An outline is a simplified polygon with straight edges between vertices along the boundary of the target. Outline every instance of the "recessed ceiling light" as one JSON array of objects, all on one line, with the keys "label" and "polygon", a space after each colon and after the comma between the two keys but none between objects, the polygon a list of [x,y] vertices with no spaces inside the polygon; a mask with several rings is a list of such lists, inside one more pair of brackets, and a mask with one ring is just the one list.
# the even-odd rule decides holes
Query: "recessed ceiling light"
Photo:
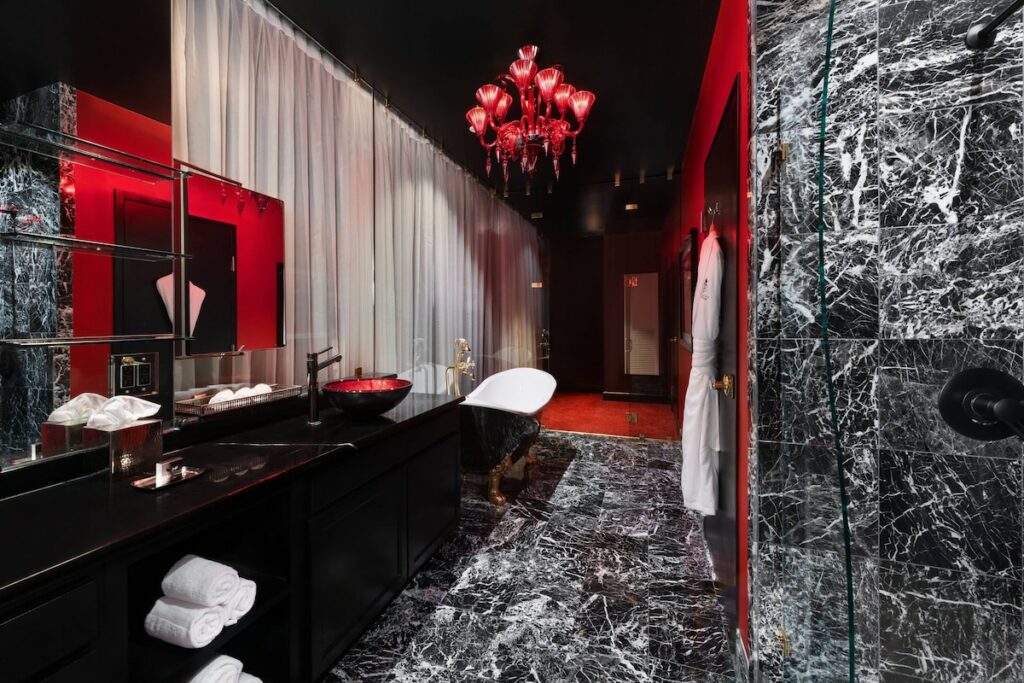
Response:
[{"label": "recessed ceiling light", "polygon": [[638,210],[638,203],[627,203],[625,206],[625,210],[628,211],[633,211]]},{"label": "recessed ceiling light", "polygon": [[538,212],[533,212],[530,214],[530,218],[533,219],[538,219],[543,218],[543,212],[537,211]]}]

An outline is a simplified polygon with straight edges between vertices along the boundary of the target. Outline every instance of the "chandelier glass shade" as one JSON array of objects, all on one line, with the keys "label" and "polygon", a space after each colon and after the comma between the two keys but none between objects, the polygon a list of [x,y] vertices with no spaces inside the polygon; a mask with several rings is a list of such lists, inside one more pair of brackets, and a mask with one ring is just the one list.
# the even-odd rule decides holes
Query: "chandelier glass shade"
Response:
[{"label": "chandelier glass shade", "polygon": [[[471,131],[486,150],[486,171],[489,176],[492,166],[492,159],[502,165],[505,183],[509,178],[509,163],[519,163],[522,172],[532,178],[535,173],[538,160],[543,156],[550,157],[556,180],[560,173],[560,158],[571,141],[571,158],[574,165],[577,157],[576,138],[583,129],[596,98],[593,92],[577,89],[566,81],[564,72],[559,64],[539,70],[536,61],[539,48],[528,44],[518,51],[519,58],[510,65],[507,73],[499,75],[495,82],[481,86],[476,92],[477,104],[465,114]],[[520,114],[518,118],[506,121],[513,100],[512,87],[518,95]]]}]

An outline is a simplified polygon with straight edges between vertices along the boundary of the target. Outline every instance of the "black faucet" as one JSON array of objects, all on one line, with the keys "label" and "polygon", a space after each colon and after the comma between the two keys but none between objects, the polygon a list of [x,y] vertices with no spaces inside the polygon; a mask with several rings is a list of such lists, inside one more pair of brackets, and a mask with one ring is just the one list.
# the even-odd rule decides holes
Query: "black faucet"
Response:
[{"label": "black faucet", "polygon": [[319,362],[319,356],[331,351],[333,347],[329,347],[321,351],[313,353],[307,353],[307,365],[309,412],[307,423],[312,426],[320,425],[319,412],[319,383],[318,379],[319,371],[342,360],[343,355],[339,354],[323,362]]}]

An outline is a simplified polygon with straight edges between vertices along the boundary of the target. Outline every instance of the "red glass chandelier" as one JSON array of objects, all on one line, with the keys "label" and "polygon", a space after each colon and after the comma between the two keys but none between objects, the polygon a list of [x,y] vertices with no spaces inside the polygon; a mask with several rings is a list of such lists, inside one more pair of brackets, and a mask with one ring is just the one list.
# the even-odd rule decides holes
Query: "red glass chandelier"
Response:
[{"label": "red glass chandelier", "polygon": [[[518,51],[518,59],[510,65],[508,73],[499,75],[495,83],[483,85],[476,92],[477,105],[466,113],[471,133],[477,135],[482,146],[487,150],[486,171],[489,176],[492,167],[491,150],[495,160],[502,165],[505,183],[509,178],[509,162],[518,162],[523,173],[532,178],[536,170],[537,161],[542,155],[550,157],[556,180],[560,172],[560,157],[564,153],[567,141],[572,143],[571,158],[574,165],[577,157],[576,138],[582,130],[596,98],[592,92],[578,89],[566,82],[561,66],[555,65],[538,71],[536,60],[539,48],[529,44]],[[505,121],[513,100],[509,86],[514,86],[518,94],[521,117]],[[575,120],[575,130],[567,115],[570,110]],[[492,130],[495,136],[489,142],[486,138]],[[558,114],[553,117],[552,104]]]}]

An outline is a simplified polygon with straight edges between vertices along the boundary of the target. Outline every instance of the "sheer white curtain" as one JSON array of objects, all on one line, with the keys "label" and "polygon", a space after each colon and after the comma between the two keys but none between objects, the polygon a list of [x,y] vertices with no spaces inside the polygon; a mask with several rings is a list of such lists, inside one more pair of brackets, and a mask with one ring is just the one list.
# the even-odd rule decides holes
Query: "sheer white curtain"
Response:
[{"label": "sheer white curtain", "polygon": [[251,189],[282,199],[285,207],[286,349],[252,355],[252,376],[286,382],[303,382],[305,352],[331,346],[345,356],[345,367],[373,366],[373,257],[372,98],[366,90],[352,81],[335,61],[324,54],[262,0],[174,0],[172,7],[174,156],[238,180]]},{"label": "sheer white curtain", "polygon": [[[286,382],[302,382],[305,352],[331,345],[345,356],[345,372],[359,366],[411,374],[419,391],[443,391],[443,367],[449,364],[455,337],[466,337],[473,345],[482,375],[511,366],[533,365],[540,318],[540,292],[529,285],[540,278],[538,238],[532,226],[349,77],[343,68],[262,0],[172,0],[173,131],[175,157],[238,180],[250,188],[282,199],[285,203],[287,348],[275,352],[257,353],[236,363],[233,374]],[[196,364],[181,381],[190,386],[209,379]]]},{"label": "sheer white curtain", "polygon": [[415,380],[414,392],[444,392],[443,368],[451,362],[456,337],[470,340],[478,366],[478,378],[509,367],[534,366],[541,311],[541,290],[531,288],[531,283],[541,279],[538,238],[534,227],[448,158],[402,120],[378,105],[376,120],[376,286],[376,355],[378,367],[394,369]]}]

